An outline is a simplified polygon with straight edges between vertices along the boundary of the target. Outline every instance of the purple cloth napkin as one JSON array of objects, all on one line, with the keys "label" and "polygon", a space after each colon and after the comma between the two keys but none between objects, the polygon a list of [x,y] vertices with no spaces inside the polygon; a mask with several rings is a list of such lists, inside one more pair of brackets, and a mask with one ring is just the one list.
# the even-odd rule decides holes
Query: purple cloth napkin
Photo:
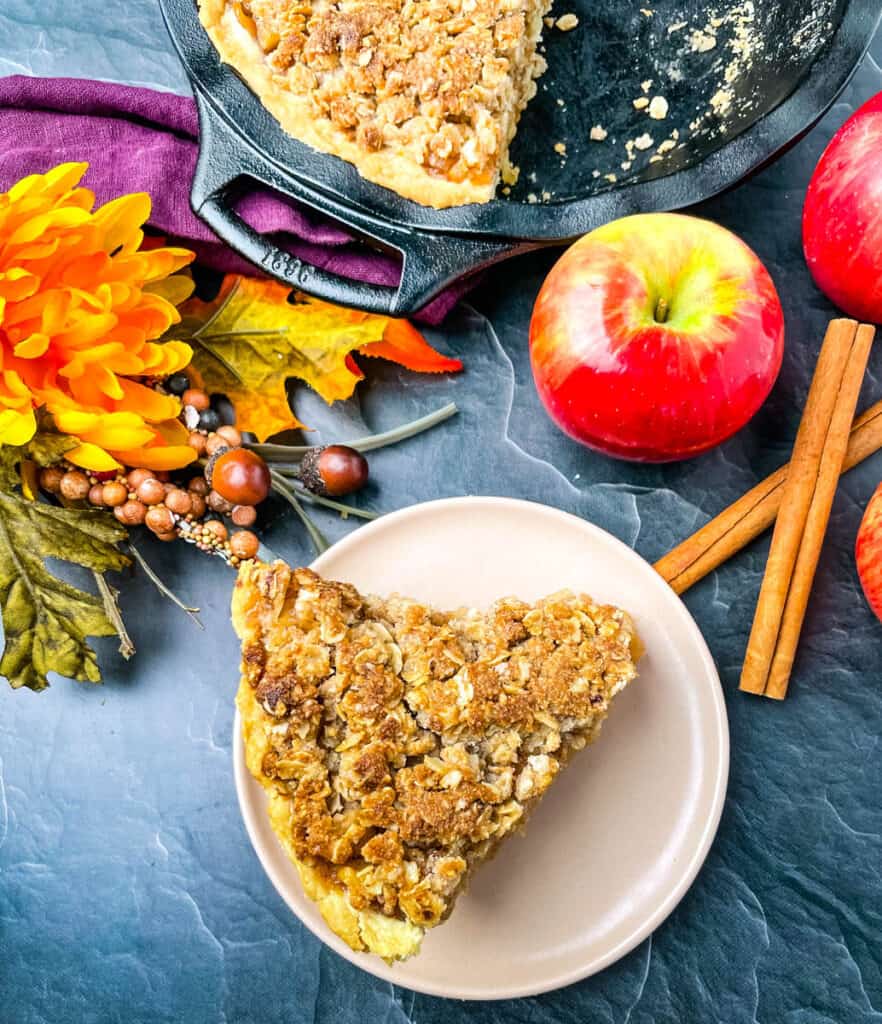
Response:
[{"label": "purple cloth napkin", "polygon": [[[229,248],[190,210],[189,190],[197,158],[198,123],[194,100],[169,93],[82,79],[13,76],[0,79],[0,191],[6,191],[17,179],[67,161],[87,161],[90,166],[83,181],[102,203],[126,192],[146,191],[152,198],[151,226],[193,248],[201,262],[220,271],[256,274],[260,271]],[[358,244],[347,230],[280,195],[263,190],[244,197],[236,209],[250,225],[308,263],[351,278],[379,284],[396,285],[400,276],[400,261]],[[420,312],[418,319],[438,324],[471,284],[465,280],[449,288]]]}]

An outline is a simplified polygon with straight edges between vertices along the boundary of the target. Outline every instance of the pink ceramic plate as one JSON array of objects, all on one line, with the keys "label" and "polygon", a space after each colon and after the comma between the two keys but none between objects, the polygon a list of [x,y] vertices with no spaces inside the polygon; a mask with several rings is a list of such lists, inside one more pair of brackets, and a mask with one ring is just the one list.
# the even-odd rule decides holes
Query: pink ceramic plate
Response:
[{"label": "pink ceramic plate", "polygon": [[427,935],[420,955],[391,967],[375,956],[354,952],[329,930],[302,890],[297,873],[268,826],[263,791],[246,770],[237,721],[234,749],[236,785],[247,829],[264,869],[291,909],[315,934],[344,957],[378,977],[423,993],[466,999],[496,999],[537,994],[577,981],[610,965],[650,934],[674,908],[695,878],[715,835],[726,792],[729,752],[727,719],[719,679],[705,642],[683,603],[642,558],[603,530],[576,517],[545,506],[503,498],[455,498],[414,506],[359,528],[315,561],[313,568],[330,578],[348,581],[367,592],[405,594],[440,607],[485,606],[504,594],[532,600],[562,588],[579,589],[631,611],[646,648],[638,679],[617,700],[597,742],[576,758],[533,814],[526,835],[508,839],[494,860],[479,870],[448,921]]}]

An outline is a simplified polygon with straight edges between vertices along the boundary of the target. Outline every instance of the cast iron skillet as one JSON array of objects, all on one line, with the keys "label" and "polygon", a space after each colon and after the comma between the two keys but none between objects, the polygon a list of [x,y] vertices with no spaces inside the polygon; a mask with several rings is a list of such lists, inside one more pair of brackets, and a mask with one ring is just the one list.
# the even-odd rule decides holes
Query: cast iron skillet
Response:
[{"label": "cast iron skillet", "polygon": [[[657,0],[556,0],[555,13],[575,12],[581,21],[574,32],[546,31],[548,70],[540,80],[539,92],[522,116],[512,155],[522,174],[511,193],[484,204],[434,211],[363,180],[348,163],[313,150],[286,135],[238,76],[221,62],[199,22],[195,0],[160,0],[168,29],[190,77],[200,112],[201,151],[191,196],[194,210],[236,250],[286,283],[332,302],[399,316],[415,312],[455,279],[530,248],[570,240],[608,220],[636,211],[671,210],[697,203],[727,188],[766,163],[818,121],[848,81],[866,51],[882,14],[879,0]],[[253,230],[234,210],[237,195],[259,181],[340,222],[373,246],[400,252],[403,262],[399,287],[373,285],[344,278],[299,260]],[[633,101],[663,95],[669,108],[666,118],[656,121]],[[602,143],[588,138],[595,124],[608,132]]]}]

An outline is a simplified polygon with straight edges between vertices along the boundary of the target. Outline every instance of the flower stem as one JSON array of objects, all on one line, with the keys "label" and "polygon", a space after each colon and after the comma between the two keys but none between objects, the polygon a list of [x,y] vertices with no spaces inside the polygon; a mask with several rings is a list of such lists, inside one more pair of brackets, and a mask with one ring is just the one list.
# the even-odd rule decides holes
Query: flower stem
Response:
[{"label": "flower stem", "polygon": [[[434,412],[403,425],[384,432],[346,443],[350,447],[363,453],[402,441],[434,427],[455,415],[458,411],[456,403],[449,403]],[[250,444],[246,446],[268,461],[293,464],[315,446],[299,446],[275,444]]]},{"label": "flower stem", "polygon": [[118,592],[108,584],[102,573],[92,570],[103,603],[106,615],[115,629],[120,641],[119,652],[127,661],[136,653],[136,649],[125,626],[117,600]]},{"label": "flower stem", "polygon": [[312,521],[302,506],[295,492],[281,475],[274,470],[269,470],[274,488],[280,494],[291,504],[303,523],[318,553],[322,553],[328,549],[329,545],[327,541]]},{"label": "flower stem", "polygon": [[188,606],[170,590],[150,566],[135,546],[129,542],[128,549],[132,557],[154,584],[160,592],[186,613],[202,630],[204,626],[197,615],[199,609]]},{"label": "flower stem", "polygon": [[331,509],[338,512],[345,520],[349,515],[371,521],[378,518],[378,513],[348,505],[314,493],[304,488],[298,483],[299,477],[289,470],[277,469],[270,472],[275,472],[284,479],[299,497],[307,502]]}]

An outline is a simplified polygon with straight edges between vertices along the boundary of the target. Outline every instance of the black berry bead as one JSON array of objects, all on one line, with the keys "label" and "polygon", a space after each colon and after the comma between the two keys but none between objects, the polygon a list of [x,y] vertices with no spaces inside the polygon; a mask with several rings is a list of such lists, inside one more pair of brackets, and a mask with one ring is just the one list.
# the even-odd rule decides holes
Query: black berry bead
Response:
[{"label": "black berry bead", "polygon": [[190,381],[186,374],[178,373],[169,377],[166,381],[166,387],[172,394],[180,396],[190,387]]},{"label": "black berry bead", "polygon": [[221,421],[217,412],[213,409],[209,408],[200,413],[198,423],[198,429],[208,431],[214,431],[221,425]]},{"label": "black berry bead", "polygon": [[218,415],[221,425],[234,425],[236,420],[236,415],[234,405],[226,395],[221,393],[215,393],[211,395],[211,407]]}]

